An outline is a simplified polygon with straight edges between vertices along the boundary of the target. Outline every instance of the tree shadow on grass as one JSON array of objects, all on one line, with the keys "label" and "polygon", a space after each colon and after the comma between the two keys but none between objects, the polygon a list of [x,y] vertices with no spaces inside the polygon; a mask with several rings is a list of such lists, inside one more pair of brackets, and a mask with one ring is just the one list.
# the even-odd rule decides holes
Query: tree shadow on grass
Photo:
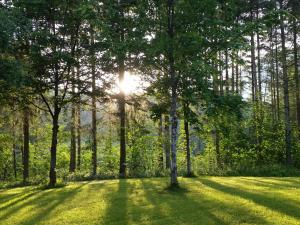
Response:
[{"label": "tree shadow on grass", "polygon": [[74,188],[67,190],[63,188],[62,189],[51,189],[51,194],[45,195],[44,195],[40,198],[39,198],[34,201],[27,203],[27,205],[35,205],[35,209],[39,209],[38,213],[34,216],[27,219],[20,224],[25,225],[30,225],[38,223],[42,221],[46,221],[48,216],[52,213],[55,208],[62,204],[69,199],[71,199],[81,190],[83,186],[87,185],[87,183],[83,183]]},{"label": "tree shadow on grass", "polygon": [[[12,198],[9,198],[6,200],[10,202],[7,204],[3,204],[3,206],[0,205],[0,210],[2,211],[12,207],[17,204],[23,201],[27,201],[25,200],[34,196],[34,195],[38,193],[38,191],[32,191],[34,192],[25,193],[27,194],[22,193],[16,194],[18,195],[10,196]],[[1,216],[0,218],[1,220]]]},{"label": "tree shadow on grass", "polygon": [[[154,221],[151,221],[151,224],[161,224],[161,220],[165,224],[219,224],[217,225],[226,224],[232,224],[233,221],[228,222],[221,218],[223,216],[217,216],[213,213],[222,213],[226,217],[230,216],[234,211],[247,215],[249,211],[240,207],[240,205],[233,205],[224,203],[208,197],[200,193],[194,193],[191,191],[169,191],[158,189],[149,188],[149,184],[151,181],[148,182],[142,181],[147,199],[155,206],[149,214],[151,214]],[[252,215],[252,219],[261,224],[267,224],[267,222],[262,218]],[[240,222],[241,222],[241,218],[235,218]]]},{"label": "tree shadow on grass", "polygon": [[[40,221],[45,220],[50,213],[59,205],[61,204],[69,198],[73,197],[79,190],[83,185],[83,184],[77,187],[70,190],[60,189],[53,189],[41,191],[41,190],[32,193],[19,200],[18,199],[18,203],[14,202],[15,204],[10,205],[10,206],[3,215],[0,216],[0,221],[8,220],[22,209],[28,207],[34,207],[31,209],[36,211],[34,215],[24,220],[19,224],[26,224],[30,225],[39,223]],[[12,222],[14,221],[9,221]]]},{"label": "tree shadow on grass", "polygon": [[264,192],[265,193],[255,193],[247,191],[221,184],[206,178],[198,178],[199,181],[203,184],[214,189],[234,196],[238,196],[244,199],[246,199],[252,201],[257,204],[268,208],[277,212],[282,213],[295,218],[300,219],[300,207],[298,203],[289,199],[286,199],[278,195],[274,196],[268,196],[268,194]]},{"label": "tree shadow on grass", "polygon": [[[264,180],[247,177],[242,177],[240,179],[253,184],[264,187],[269,188],[283,189],[300,188],[300,182],[295,181],[291,181],[284,179],[279,179],[281,180],[275,179],[274,180],[282,182],[280,183],[271,182]],[[273,178],[272,179],[273,181]]]},{"label": "tree shadow on grass", "polygon": [[105,209],[105,214],[103,219],[103,223],[100,224],[110,225],[114,224],[115,225],[127,225],[128,223],[128,189],[130,189],[131,188],[129,182],[128,183],[126,179],[120,179],[118,182],[118,186],[116,192],[112,190],[107,190],[111,192],[106,196],[106,201],[108,204],[106,211]]}]

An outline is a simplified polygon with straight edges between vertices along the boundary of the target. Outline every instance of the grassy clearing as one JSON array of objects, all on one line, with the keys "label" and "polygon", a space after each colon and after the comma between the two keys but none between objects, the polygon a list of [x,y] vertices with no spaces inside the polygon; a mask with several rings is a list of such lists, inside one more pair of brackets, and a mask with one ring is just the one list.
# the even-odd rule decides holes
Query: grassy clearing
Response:
[{"label": "grassy clearing", "polygon": [[96,224],[114,225],[149,224],[161,225],[176,224],[263,224],[300,224],[300,178],[265,178],[243,177],[203,177],[199,178],[181,178],[180,182],[184,190],[172,191],[166,189],[167,179],[156,178],[150,179],[137,179],[83,182],[71,184],[65,187],[47,190],[31,187],[8,189],[0,189],[0,224],[4,225],[17,224],[31,225],[36,224],[85,224],[89,225]]}]

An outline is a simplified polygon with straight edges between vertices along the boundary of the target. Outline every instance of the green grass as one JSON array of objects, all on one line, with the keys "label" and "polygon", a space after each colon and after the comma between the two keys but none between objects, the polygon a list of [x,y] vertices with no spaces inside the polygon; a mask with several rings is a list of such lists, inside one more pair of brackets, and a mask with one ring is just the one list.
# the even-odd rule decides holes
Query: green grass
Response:
[{"label": "green grass", "polygon": [[89,225],[96,224],[114,225],[149,224],[163,225],[174,224],[231,224],[300,224],[300,178],[271,178],[237,177],[202,177],[198,178],[179,178],[182,189],[170,190],[166,189],[168,180],[163,178],[97,181],[74,183],[60,188],[44,190],[36,187],[29,187],[0,190],[0,225],[19,224],[25,224],[29,225],[42,224],[52,225],[59,224],[85,224]]}]

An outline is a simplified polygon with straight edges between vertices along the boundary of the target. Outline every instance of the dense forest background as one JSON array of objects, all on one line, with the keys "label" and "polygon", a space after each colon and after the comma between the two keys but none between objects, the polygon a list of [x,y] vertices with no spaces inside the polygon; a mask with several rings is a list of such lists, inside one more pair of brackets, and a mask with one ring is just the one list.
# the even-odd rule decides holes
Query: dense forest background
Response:
[{"label": "dense forest background", "polygon": [[300,120],[299,31],[300,2],[296,0],[227,0],[51,0],[7,0],[0,3],[0,180],[36,183],[48,182],[53,187],[58,180],[76,180],[97,178],[171,176],[171,184],[177,184],[177,176],[210,175],[298,175],[300,171]]}]

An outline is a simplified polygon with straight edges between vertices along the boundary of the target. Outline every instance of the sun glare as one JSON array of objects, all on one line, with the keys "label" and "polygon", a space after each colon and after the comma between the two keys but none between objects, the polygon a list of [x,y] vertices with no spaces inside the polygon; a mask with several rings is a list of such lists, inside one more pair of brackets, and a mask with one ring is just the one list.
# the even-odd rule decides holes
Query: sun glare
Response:
[{"label": "sun glare", "polygon": [[120,89],[127,95],[132,94],[138,92],[139,92],[140,84],[140,80],[138,76],[130,73],[129,72],[125,72],[124,76],[124,80],[120,83],[119,84]]}]

